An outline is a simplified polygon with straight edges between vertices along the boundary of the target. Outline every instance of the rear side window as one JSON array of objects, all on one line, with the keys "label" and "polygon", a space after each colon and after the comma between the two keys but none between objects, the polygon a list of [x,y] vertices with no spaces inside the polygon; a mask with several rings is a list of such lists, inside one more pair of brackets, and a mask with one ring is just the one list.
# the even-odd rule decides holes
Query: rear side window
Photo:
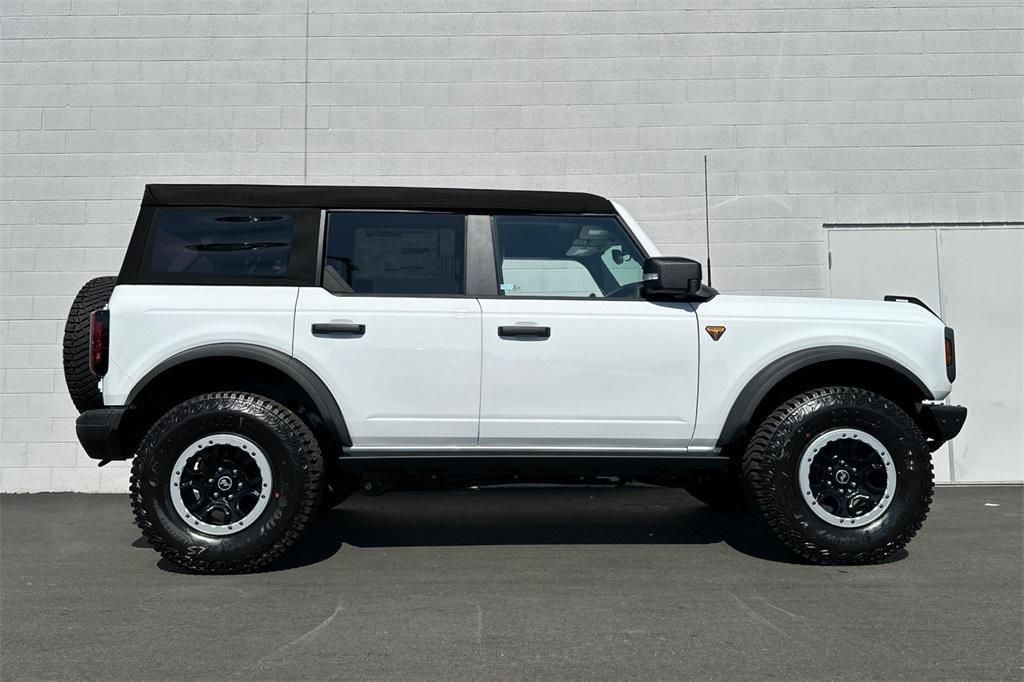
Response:
[{"label": "rear side window", "polygon": [[166,208],[158,210],[154,216],[146,255],[143,262],[143,281],[160,282],[303,284],[311,282],[315,264],[315,234],[319,212],[306,209],[191,209]]},{"label": "rear side window", "polygon": [[465,260],[466,216],[461,214],[439,213],[337,212],[329,214],[322,286],[335,293],[406,295],[461,295],[465,293]]}]

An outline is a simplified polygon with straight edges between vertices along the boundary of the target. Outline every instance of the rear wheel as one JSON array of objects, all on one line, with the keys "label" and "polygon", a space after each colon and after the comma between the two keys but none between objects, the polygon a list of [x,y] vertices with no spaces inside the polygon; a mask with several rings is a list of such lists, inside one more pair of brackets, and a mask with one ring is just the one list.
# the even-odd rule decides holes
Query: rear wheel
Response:
[{"label": "rear wheel", "polygon": [[743,461],[744,485],[750,506],[784,544],[808,561],[825,564],[879,562],[903,548],[919,530],[929,510],[933,488],[931,458],[926,439],[912,419],[894,403],[874,393],[857,388],[831,387],[809,391],[787,401],[766,418],[748,445]]},{"label": "rear wheel", "polygon": [[107,305],[116,284],[116,277],[107,276],[92,279],[82,287],[73,302],[66,321],[63,342],[63,370],[69,394],[79,412],[103,407],[103,398],[99,386],[99,378],[91,372],[89,365],[90,323],[91,314]]},{"label": "rear wheel", "polygon": [[154,424],[140,446],[132,468],[131,499],[137,524],[150,544],[169,560],[189,570],[204,573],[231,573],[258,570],[280,556],[301,536],[316,513],[322,494],[322,457],[316,440],[306,424],[281,404],[257,395],[237,392],[221,392],[194,397],[172,409]]}]

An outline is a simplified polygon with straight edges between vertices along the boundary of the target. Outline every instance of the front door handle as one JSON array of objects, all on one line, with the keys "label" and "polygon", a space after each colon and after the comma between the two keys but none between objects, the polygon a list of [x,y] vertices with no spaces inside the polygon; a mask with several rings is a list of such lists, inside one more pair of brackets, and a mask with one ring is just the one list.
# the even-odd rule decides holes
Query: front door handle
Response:
[{"label": "front door handle", "polygon": [[549,338],[551,332],[550,327],[542,326],[514,325],[509,326],[500,326],[497,334],[501,337],[528,337]]},{"label": "front door handle", "polygon": [[362,336],[365,332],[365,325],[352,323],[319,323],[312,325],[311,329],[313,336]]}]

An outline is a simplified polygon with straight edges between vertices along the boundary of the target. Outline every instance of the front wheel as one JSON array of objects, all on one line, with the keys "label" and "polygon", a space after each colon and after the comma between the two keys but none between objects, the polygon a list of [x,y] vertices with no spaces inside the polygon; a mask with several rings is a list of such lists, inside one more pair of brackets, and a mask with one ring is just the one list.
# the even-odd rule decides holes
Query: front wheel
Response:
[{"label": "front wheel", "polygon": [[749,505],[785,545],[805,559],[822,564],[876,563],[901,550],[921,527],[930,507],[933,489],[931,455],[925,438],[909,415],[892,402],[867,390],[845,387],[829,387],[805,392],[785,402],[764,420],[747,447],[743,462],[744,485]]},{"label": "front wheel", "polygon": [[303,533],[315,515],[321,499],[323,462],[317,441],[305,423],[283,405],[257,395],[238,392],[220,392],[195,397],[170,410],[152,426],[140,446],[132,467],[131,499],[136,521],[147,541],[167,559],[191,571],[203,573],[232,573],[258,570],[284,553]]}]

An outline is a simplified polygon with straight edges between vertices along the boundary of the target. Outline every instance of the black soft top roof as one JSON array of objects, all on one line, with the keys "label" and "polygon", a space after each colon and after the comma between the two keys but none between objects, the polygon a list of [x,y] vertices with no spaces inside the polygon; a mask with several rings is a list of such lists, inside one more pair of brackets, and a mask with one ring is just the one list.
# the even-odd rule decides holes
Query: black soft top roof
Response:
[{"label": "black soft top roof", "polygon": [[217,207],[361,209],[507,212],[615,214],[615,210],[608,199],[591,194],[568,192],[404,187],[362,186],[242,185],[212,184],[151,184],[146,186],[143,206],[208,206]]}]

